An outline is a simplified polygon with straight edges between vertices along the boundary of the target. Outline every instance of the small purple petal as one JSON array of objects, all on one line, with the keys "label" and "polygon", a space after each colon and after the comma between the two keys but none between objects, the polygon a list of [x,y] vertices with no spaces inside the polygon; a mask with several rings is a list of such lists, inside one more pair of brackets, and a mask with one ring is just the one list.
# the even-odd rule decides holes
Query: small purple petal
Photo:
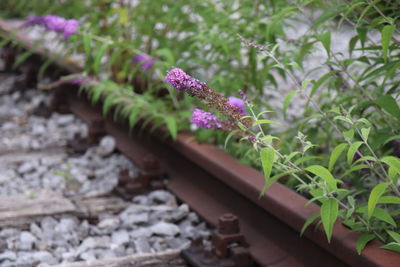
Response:
[{"label": "small purple petal", "polygon": [[192,119],[189,121],[201,128],[207,129],[214,128],[220,129],[222,126],[219,119],[215,116],[208,112],[198,109],[194,109],[192,113]]},{"label": "small purple petal", "polygon": [[44,21],[44,17],[36,16],[34,16],[30,15],[24,22],[21,26],[22,27],[24,27],[36,25],[43,25]]},{"label": "small purple petal", "polygon": [[66,22],[66,21],[64,18],[56,16],[57,15],[48,15],[43,18],[45,28],[51,31],[60,32],[62,32],[64,29]]},{"label": "small purple petal", "polygon": [[146,71],[150,70],[153,66],[154,65],[154,61],[149,57],[145,55],[136,55],[136,56],[132,58],[132,61],[136,63],[141,63],[141,69]]},{"label": "small purple petal", "polygon": [[64,28],[64,36],[67,40],[70,36],[70,35],[75,34],[77,33],[79,26],[79,24],[77,20],[73,19],[70,19],[66,21]]},{"label": "small purple petal", "polygon": [[246,115],[247,114],[246,112],[245,103],[242,99],[235,97],[232,96],[228,98],[228,102],[230,105],[238,108],[242,114],[242,115]]}]

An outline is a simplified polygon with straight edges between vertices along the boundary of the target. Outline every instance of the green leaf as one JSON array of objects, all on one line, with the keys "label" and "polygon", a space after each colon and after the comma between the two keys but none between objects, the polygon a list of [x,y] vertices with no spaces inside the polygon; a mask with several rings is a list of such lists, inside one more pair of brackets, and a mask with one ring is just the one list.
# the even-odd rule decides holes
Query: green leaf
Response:
[{"label": "green leaf", "polygon": [[297,91],[293,91],[288,94],[287,95],[284,99],[283,106],[283,113],[285,119],[287,115],[287,110],[290,103],[292,99],[296,94],[300,92],[300,90],[295,90]]},{"label": "green leaf", "polygon": [[136,105],[134,108],[134,110],[130,113],[129,118],[129,129],[132,129],[137,121],[140,113],[141,111],[141,107],[140,105]]},{"label": "green leaf", "polygon": [[162,48],[155,51],[155,55],[164,57],[169,66],[173,66],[175,63],[174,55],[173,54],[171,50],[167,48]]},{"label": "green leaf", "polygon": [[171,116],[167,116],[163,118],[166,124],[170,134],[173,139],[175,140],[177,136],[177,127],[175,118]]},{"label": "green leaf", "polygon": [[373,213],[372,217],[378,218],[378,219],[387,223],[395,227],[397,227],[397,225],[393,218],[392,217],[388,212],[381,208],[376,207]]},{"label": "green leaf", "polygon": [[83,37],[83,46],[85,51],[86,59],[88,59],[90,57],[91,53],[91,36],[87,34],[84,34]]},{"label": "green leaf", "polygon": [[318,35],[317,38],[323,45],[327,53],[328,57],[330,56],[331,37],[331,34],[328,30],[327,32]]},{"label": "green leaf", "polygon": [[396,232],[390,230],[386,230],[386,232],[396,241],[394,242],[400,243],[400,234]]},{"label": "green leaf", "polygon": [[371,128],[370,127],[368,128],[362,128],[361,130],[361,134],[364,142],[367,142]]},{"label": "green leaf", "polygon": [[264,175],[264,179],[265,181],[264,186],[265,190],[263,189],[264,192],[272,183],[271,182],[270,177],[274,161],[275,155],[275,150],[271,147],[266,147],[268,148],[263,148],[260,152],[261,161]]},{"label": "green leaf", "polygon": [[400,204],[400,199],[399,197],[391,196],[382,196],[378,201],[378,203],[387,204]]},{"label": "green leaf", "polygon": [[368,165],[364,164],[359,164],[361,165],[357,165],[351,166],[351,168],[346,170],[341,176],[341,177],[345,177],[351,173],[355,171],[357,171],[363,169],[368,169],[369,167]]},{"label": "green leaf", "polygon": [[380,160],[386,164],[390,167],[394,169],[395,172],[400,173],[400,159],[396,157],[392,156],[384,156],[386,157],[382,157]]},{"label": "green leaf", "polygon": [[386,63],[387,60],[389,44],[392,37],[393,33],[395,29],[395,25],[388,25],[384,26],[381,32],[382,43],[382,47],[383,57]]},{"label": "green leaf", "polygon": [[334,70],[325,74],[315,82],[312,88],[310,93],[310,97],[312,97],[320,86],[328,79],[332,77],[334,77],[335,74],[339,72],[339,70]]},{"label": "green leaf", "polygon": [[389,185],[389,183],[383,183],[376,185],[371,191],[368,201],[368,218],[371,218],[373,214],[377,203],[378,203],[379,199],[384,193],[386,189]]},{"label": "green leaf", "polygon": [[261,119],[263,120],[258,120],[253,123],[253,127],[254,126],[265,124],[273,124],[280,125],[279,123],[269,120]]},{"label": "green leaf", "polygon": [[320,211],[322,223],[329,243],[330,243],[331,238],[335,221],[336,221],[338,214],[338,202],[334,199],[329,199],[325,201],[324,201],[321,207]]},{"label": "green leaf", "polygon": [[96,52],[94,62],[93,69],[94,73],[99,73],[99,71],[101,60],[103,57],[108,47],[108,44],[103,44]]},{"label": "green leaf", "polygon": [[330,156],[328,168],[329,171],[333,171],[332,170],[337,160],[345,149],[347,148],[348,144],[343,143],[338,145],[333,149],[333,150]]},{"label": "green leaf", "polygon": [[229,141],[235,134],[239,132],[238,130],[234,130],[230,132],[226,138],[224,143],[224,147],[225,151],[227,149],[227,145]]},{"label": "green leaf", "polygon": [[300,236],[302,236],[304,232],[308,227],[311,224],[320,216],[320,212],[316,212],[307,219],[302,228],[300,234]]},{"label": "green leaf", "polygon": [[392,96],[388,95],[384,95],[380,97],[374,101],[384,110],[397,119],[400,120],[400,108],[397,102]]},{"label": "green leaf", "polygon": [[389,243],[385,245],[380,247],[381,248],[390,250],[394,251],[398,253],[400,253],[400,244],[395,242],[390,242],[392,243]]},{"label": "green leaf", "polygon": [[349,149],[347,153],[347,161],[348,165],[352,166],[353,159],[355,154],[359,148],[363,143],[362,141],[358,141],[350,145]]},{"label": "green leaf", "polygon": [[362,251],[368,243],[374,239],[375,239],[375,235],[374,234],[366,233],[362,233],[364,234],[360,235],[358,239],[357,238],[356,249],[358,254],[360,255]]},{"label": "green leaf", "polygon": [[115,95],[111,94],[109,94],[105,99],[103,103],[103,115],[106,116],[108,114],[109,110],[113,104],[113,101],[115,97]]},{"label": "green leaf", "polygon": [[355,131],[353,128],[349,129],[348,131],[344,131],[343,134],[347,139],[351,141],[353,139]]},{"label": "green leaf", "polygon": [[309,167],[305,169],[305,170],[310,172],[317,176],[321,177],[324,181],[325,180],[330,190],[333,191],[337,190],[337,181],[330,172],[329,170],[322,166],[318,165],[313,165]]}]

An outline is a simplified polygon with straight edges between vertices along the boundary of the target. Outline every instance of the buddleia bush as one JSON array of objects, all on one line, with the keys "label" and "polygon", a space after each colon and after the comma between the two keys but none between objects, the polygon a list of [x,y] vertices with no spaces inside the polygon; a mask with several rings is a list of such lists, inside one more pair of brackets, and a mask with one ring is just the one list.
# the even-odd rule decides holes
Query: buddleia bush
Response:
[{"label": "buddleia bush", "polygon": [[[303,230],[314,221],[319,220],[330,241],[334,223],[339,218],[348,227],[361,233],[357,243],[358,253],[370,240],[377,239],[384,243],[384,248],[400,252],[399,213],[400,196],[398,185],[400,162],[399,52],[398,5],[396,1],[345,0],[325,1],[311,0],[307,1],[191,0],[138,1],[133,5],[125,1],[81,1],[74,2],[58,1],[46,7],[22,0],[1,2],[2,15],[24,17],[34,11],[36,16],[25,21],[25,28],[34,24],[58,33],[66,45],[61,57],[70,61],[72,53],[83,55],[82,65],[83,73],[64,78],[63,82],[79,83],[94,103],[102,100],[104,114],[114,109],[117,119],[125,119],[133,128],[139,119],[154,128],[166,124],[171,136],[176,137],[179,130],[193,130],[199,140],[223,145],[241,161],[263,170],[265,177],[265,186],[259,190],[263,195],[271,184],[278,181],[287,184],[321,206],[321,210],[307,221]],[[65,23],[75,19],[80,26],[72,31]],[[349,36],[344,50],[338,48],[343,46],[342,31]],[[29,51],[19,58],[18,63],[29,57]],[[317,63],[310,64],[317,57],[321,60]],[[5,45],[9,40],[3,40],[1,44]],[[55,20],[54,15],[63,16]]]}]

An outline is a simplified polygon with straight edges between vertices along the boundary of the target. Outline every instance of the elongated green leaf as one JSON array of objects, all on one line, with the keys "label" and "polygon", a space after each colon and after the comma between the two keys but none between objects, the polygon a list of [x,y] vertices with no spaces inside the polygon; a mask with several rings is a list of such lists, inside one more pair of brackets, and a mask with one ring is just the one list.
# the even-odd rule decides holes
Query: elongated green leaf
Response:
[{"label": "elongated green leaf", "polygon": [[395,118],[399,120],[400,120],[400,108],[397,102],[392,96],[388,95],[384,95],[380,97],[375,101],[383,110],[384,110],[390,114]]},{"label": "elongated green leaf", "polygon": [[380,247],[381,248],[390,250],[394,251],[398,253],[400,253],[400,243],[392,242],[390,243],[389,243],[385,245]]},{"label": "elongated green leaf", "polygon": [[369,167],[368,165],[364,164],[359,164],[361,165],[357,165],[351,166],[351,168],[346,170],[341,176],[341,177],[345,177],[351,173],[355,171],[357,171],[363,169],[368,169]]},{"label": "elongated green leaf", "polygon": [[324,201],[321,207],[320,212],[322,222],[329,244],[331,239],[331,238],[335,221],[336,221],[338,214],[338,202],[334,199],[329,199],[325,201]]},{"label": "elongated green leaf", "polygon": [[[270,184],[272,184],[276,182],[281,178],[285,177],[297,172],[297,170],[289,170],[275,175],[270,178]],[[269,186],[268,184],[264,184],[263,188],[260,193],[259,195],[259,199],[260,198],[264,195],[266,190],[267,190]]]},{"label": "elongated green leaf", "polygon": [[284,97],[283,108],[283,113],[285,119],[287,115],[287,110],[290,103],[292,99],[296,94],[300,92],[300,90],[295,90],[297,91],[293,91],[286,95],[285,99]]},{"label": "elongated green leaf", "polygon": [[391,225],[395,227],[397,227],[397,225],[396,223],[390,214],[385,210],[381,208],[375,207],[372,217],[374,217]]},{"label": "elongated green leaf", "polygon": [[386,189],[389,185],[389,183],[383,183],[376,185],[371,191],[368,201],[368,217],[371,218],[373,214],[377,203],[378,203],[379,199],[384,193]]},{"label": "elongated green leaf", "polygon": [[347,153],[347,161],[348,165],[352,165],[353,159],[355,154],[359,148],[363,143],[362,141],[358,141],[350,145],[349,149]]},{"label": "elongated green leaf", "polygon": [[163,118],[166,124],[170,134],[173,139],[175,140],[177,135],[177,127],[175,118],[171,116],[167,116]]},{"label": "elongated green leaf", "polygon": [[320,86],[328,79],[334,77],[335,74],[339,72],[338,70],[334,70],[325,74],[315,82],[312,88],[310,93],[310,97],[312,97]]},{"label": "elongated green leaf", "polygon": [[328,57],[330,56],[331,39],[331,33],[328,31],[324,33],[318,35],[317,38],[323,45],[327,53]]},{"label": "elongated green leaf", "polygon": [[367,128],[362,128],[361,130],[361,134],[364,142],[367,142],[371,128],[369,127]]},{"label": "elongated green leaf", "polygon": [[386,63],[387,60],[389,44],[396,26],[392,25],[387,25],[385,26],[384,26],[381,32],[382,47],[383,57]]},{"label": "elongated green leaf", "polygon": [[333,191],[336,190],[337,190],[337,181],[330,172],[329,170],[322,166],[318,165],[313,165],[305,169],[308,171],[312,173],[317,176],[321,177],[322,179],[326,181],[327,184],[329,189]]},{"label": "elongated green leaf", "polygon": [[387,204],[400,204],[400,199],[399,197],[391,196],[382,196],[378,201],[378,203]]},{"label": "elongated green leaf", "polygon": [[275,152],[273,148],[271,147],[266,147],[268,148],[263,148],[260,152],[261,161],[265,180],[264,185],[265,191],[271,184],[271,182],[270,177],[274,161],[275,156]]},{"label": "elongated green leaf", "polygon": [[227,145],[229,141],[234,135],[238,133],[238,130],[233,130],[235,131],[231,131],[226,138],[224,143],[224,147],[225,151],[227,149]]},{"label": "elongated green leaf", "polygon": [[115,95],[111,94],[109,94],[105,99],[103,103],[103,115],[107,115],[110,109],[113,104],[113,101],[115,97]]},{"label": "elongated green leaf", "polygon": [[307,219],[302,228],[300,234],[301,237],[303,234],[310,224],[311,224],[320,216],[320,212],[316,212]]},{"label": "elongated green leaf", "polygon": [[139,105],[135,106],[133,111],[130,113],[129,118],[129,129],[132,129],[137,121],[140,113],[141,113],[141,107],[142,106]]},{"label": "elongated green leaf", "polygon": [[386,230],[386,232],[396,241],[394,242],[400,243],[400,234],[396,232],[390,230]]},{"label": "elongated green leaf", "polygon": [[359,255],[360,255],[362,251],[368,243],[369,242],[374,239],[375,239],[375,235],[374,234],[366,233],[362,233],[364,234],[360,235],[358,239],[357,238],[356,249],[357,251]]},{"label": "elongated green leaf", "polygon": [[270,120],[261,119],[261,120],[256,121],[253,123],[253,127],[254,126],[265,124],[274,124],[281,125],[278,123]]},{"label": "elongated green leaf", "polygon": [[91,54],[91,36],[87,34],[84,34],[83,37],[83,46],[85,51],[86,59],[90,58]]},{"label": "elongated green leaf", "polygon": [[347,148],[348,144],[343,143],[338,145],[333,149],[333,150],[330,156],[328,168],[329,171],[333,171],[332,170],[337,160],[345,149]]},{"label": "elongated green leaf", "polygon": [[103,57],[108,47],[108,44],[103,44],[96,52],[94,62],[93,69],[94,73],[99,73],[99,71],[101,60]]},{"label": "elongated green leaf", "polygon": [[386,157],[382,157],[380,160],[386,164],[394,170],[395,172],[400,173],[400,159],[396,157],[392,156],[384,156]]}]

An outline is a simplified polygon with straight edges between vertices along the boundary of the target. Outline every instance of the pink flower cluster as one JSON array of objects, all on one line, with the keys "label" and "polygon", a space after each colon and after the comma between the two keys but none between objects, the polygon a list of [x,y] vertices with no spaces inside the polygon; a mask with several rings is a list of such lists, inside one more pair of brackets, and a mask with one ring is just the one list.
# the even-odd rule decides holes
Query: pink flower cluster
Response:
[{"label": "pink flower cluster", "polygon": [[205,85],[205,84],[194,78],[185,73],[182,69],[178,68],[172,68],[172,69],[168,71],[166,76],[165,78],[167,83],[171,84],[174,88],[181,92],[185,92],[192,96],[196,95],[196,92],[201,91]]},{"label": "pink flower cluster", "polygon": [[133,62],[141,64],[140,68],[145,71],[149,71],[153,66],[154,64],[154,60],[153,60],[149,57],[145,55],[141,54],[133,57],[132,60]]},{"label": "pink flower cluster", "polygon": [[73,19],[65,19],[61,17],[54,15],[48,15],[44,16],[34,16],[27,19],[22,26],[24,27],[29,26],[35,25],[39,25],[45,28],[50,31],[53,31],[59,33],[63,33],[64,36],[67,40],[72,34],[76,34],[78,30],[79,24],[77,20]]},{"label": "pink flower cluster", "polygon": [[192,113],[192,119],[189,121],[201,128],[207,129],[214,128],[221,129],[222,127],[221,121],[215,116],[208,112],[198,109],[194,109]]}]

